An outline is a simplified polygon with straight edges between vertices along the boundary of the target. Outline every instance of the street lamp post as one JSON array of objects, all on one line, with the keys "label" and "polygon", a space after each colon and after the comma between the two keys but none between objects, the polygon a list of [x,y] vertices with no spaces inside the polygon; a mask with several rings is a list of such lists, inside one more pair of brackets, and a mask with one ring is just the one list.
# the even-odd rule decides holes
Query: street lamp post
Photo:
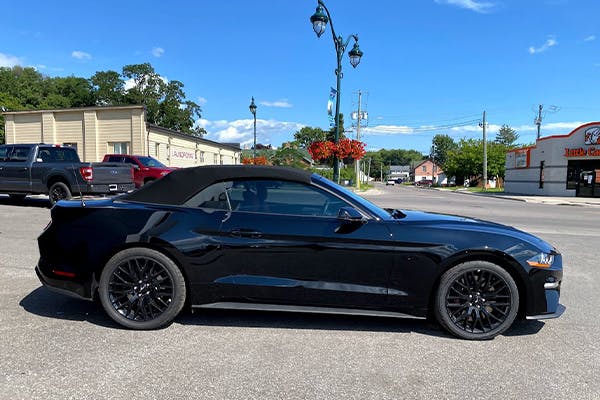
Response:
[{"label": "street lamp post", "polygon": [[256,115],[257,107],[254,101],[254,97],[252,97],[251,104],[249,105],[249,109],[250,111],[253,115],[254,122],[253,123],[253,139],[254,137],[253,144],[253,163],[257,162],[256,161]]},{"label": "street lamp post", "polygon": [[[355,68],[359,64],[363,54],[358,45],[358,36],[354,34],[350,36],[344,41],[342,36],[337,36],[334,29],[330,13],[322,0],[318,0],[318,5],[315,13],[309,18],[313,25],[313,29],[319,38],[325,32],[327,24],[329,21],[337,57],[337,67],[335,73],[337,78],[336,87],[335,130],[334,142],[338,144],[340,133],[340,94],[341,79],[343,78],[342,67],[342,57],[351,39],[355,39],[353,47],[348,53],[351,65]],[[333,180],[339,184],[339,159],[334,155],[334,163]]]}]

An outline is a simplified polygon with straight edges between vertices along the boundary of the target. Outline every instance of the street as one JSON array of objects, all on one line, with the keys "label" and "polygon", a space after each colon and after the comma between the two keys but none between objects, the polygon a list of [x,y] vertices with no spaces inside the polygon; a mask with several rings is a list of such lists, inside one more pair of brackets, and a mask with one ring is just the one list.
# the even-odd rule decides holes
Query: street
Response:
[{"label": "street", "polygon": [[50,220],[47,199],[32,198],[19,205],[0,195],[0,399],[166,399],[171,398],[194,399],[461,399],[466,398],[489,399],[597,399],[600,387],[596,372],[600,370],[600,322],[595,313],[600,309],[600,298],[593,283],[600,282],[596,250],[600,235],[600,208],[526,203],[512,200],[400,186],[377,186],[378,192],[364,196],[380,206],[456,214],[498,222],[534,233],[557,247],[563,253],[564,277],[560,301],[568,308],[561,319],[518,322],[511,330],[491,341],[473,342],[455,339],[424,320],[281,313],[206,310],[194,313],[185,312],[170,326],[162,330],[141,332],[122,329],[106,316],[98,304],[63,296],[43,289],[33,270],[38,258],[37,237]]}]

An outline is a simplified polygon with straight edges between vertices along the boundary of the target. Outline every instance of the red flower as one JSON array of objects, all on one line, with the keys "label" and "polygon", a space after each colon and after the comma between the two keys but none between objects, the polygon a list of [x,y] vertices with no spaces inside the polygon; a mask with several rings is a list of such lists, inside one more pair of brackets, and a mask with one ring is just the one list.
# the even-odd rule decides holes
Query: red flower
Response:
[{"label": "red flower", "polygon": [[242,164],[247,165],[268,165],[268,162],[265,156],[258,156],[254,158],[252,157],[242,159]]},{"label": "red flower", "polygon": [[345,138],[340,140],[337,145],[330,141],[315,141],[308,147],[308,151],[313,159],[317,161],[327,159],[333,156],[336,156],[341,159],[350,158],[357,160],[361,159],[366,154],[365,143],[355,140]]},{"label": "red flower", "polygon": [[308,146],[308,151],[312,158],[316,161],[328,159],[334,155],[336,150],[336,147],[334,143],[330,141],[315,141]]}]

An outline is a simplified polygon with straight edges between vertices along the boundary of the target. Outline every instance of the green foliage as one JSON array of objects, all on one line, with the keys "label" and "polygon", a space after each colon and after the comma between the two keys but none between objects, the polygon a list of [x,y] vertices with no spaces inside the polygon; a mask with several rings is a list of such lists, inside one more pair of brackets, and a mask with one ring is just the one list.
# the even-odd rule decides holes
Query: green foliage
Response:
[{"label": "green foliage", "polygon": [[[0,106],[10,111],[98,106],[135,105],[145,105],[147,122],[201,137],[206,133],[205,129],[194,126],[195,120],[201,117],[201,107],[194,102],[186,99],[183,83],[175,80],[168,82],[159,75],[149,63],[123,66],[122,75],[114,71],[98,71],[89,79],[74,76],[64,77],[48,77],[41,74],[33,68],[25,68],[18,66],[10,68],[0,67]],[[0,140],[4,141],[4,118],[0,116]],[[125,90],[125,80],[131,80],[133,86],[129,90]]]},{"label": "green foliage", "polygon": [[[459,183],[465,177],[483,175],[483,141],[479,139],[461,139],[456,150],[451,150],[448,154],[448,160],[444,169],[447,176],[456,176]],[[491,141],[487,143],[487,170],[488,176],[504,177],[505,173],[505,157],[507,148],[502,144]]]},{"label": "green foliage", "polygon": [[425,158],[421,152],[414,150],[393,149],[389,150],[383,149],[376,152],[368,152],[363,159],[362,163],[370,163],[370,176],[374,178],[378,178],[382,175],[381,173],[383,167],[383,176],[385,177],[389,172],[389,165],[409,165],[412,167],[421,161]]},{"label": "green foliage", "polygon": [[[340,140],[346,137],[344,133],[344,114],[340,112],[339,117],[340,128],[339,133],[339,138]],[[336,129],[334,125],[327,133],[326,137],[326,141],[327,140],[334,142],[335,142],[335,135]]]},{"label": "green foliage", "polygon": [[506,124],[503,124],[496,136],[495,142],[501,144],[507,148],[511,149],[516,147],[516,142],[519,138],[519,134],[516,131]]},{"label": "green foliage", "polygon": [[287,166],[301,169],[305,169],[307,167],[307,163],[304,161],[305,155],[303,152],[297,149],[289,147],[285,148],[283,147],[278,149],[272,154],[270,158],[270,162],[274,165],[281,166]]},{"label": "green foliage", "polygon": [[453,138],[448,135],[438,134],[433,137],[432,144],[432,157],[434,162],[445,170],[445,165],[448,160],[448,153],[458,147]]},{"label": "green foliage", "polygon": [[320,128],[315,128],[306,126],[302,128],[294,134],[294,139],[300,147],[306,148],[315,141],[321,141],[325,139],[326,135],[324,131]]}]

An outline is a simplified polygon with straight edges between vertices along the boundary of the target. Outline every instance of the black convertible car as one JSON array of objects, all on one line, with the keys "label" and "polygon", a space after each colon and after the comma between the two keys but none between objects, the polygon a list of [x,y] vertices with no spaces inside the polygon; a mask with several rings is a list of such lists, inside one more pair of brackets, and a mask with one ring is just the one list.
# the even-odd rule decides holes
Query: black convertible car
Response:
[{"label": "black convertible car", "polygon": [[258,166],[209,166],[177,170],[142,189],[116,198],[90,201],[60,201],[51,210],[52,220],[38,239],[41,256],[36,271],[44,286],[87,299],[98,297],[109,316],[123,326],[135,329],[155,329],[169,324],[186,305],[195,308],[227,308],[435,318],[449,332],[463,339],[490,339],[507,330],[518,316],[535,319],[558,317],[565,308],[558,304],[562,275],[562,256],[547,242],[511,227],[468,218],[411,211],[382,209],[318,175],[295,169]]}]

